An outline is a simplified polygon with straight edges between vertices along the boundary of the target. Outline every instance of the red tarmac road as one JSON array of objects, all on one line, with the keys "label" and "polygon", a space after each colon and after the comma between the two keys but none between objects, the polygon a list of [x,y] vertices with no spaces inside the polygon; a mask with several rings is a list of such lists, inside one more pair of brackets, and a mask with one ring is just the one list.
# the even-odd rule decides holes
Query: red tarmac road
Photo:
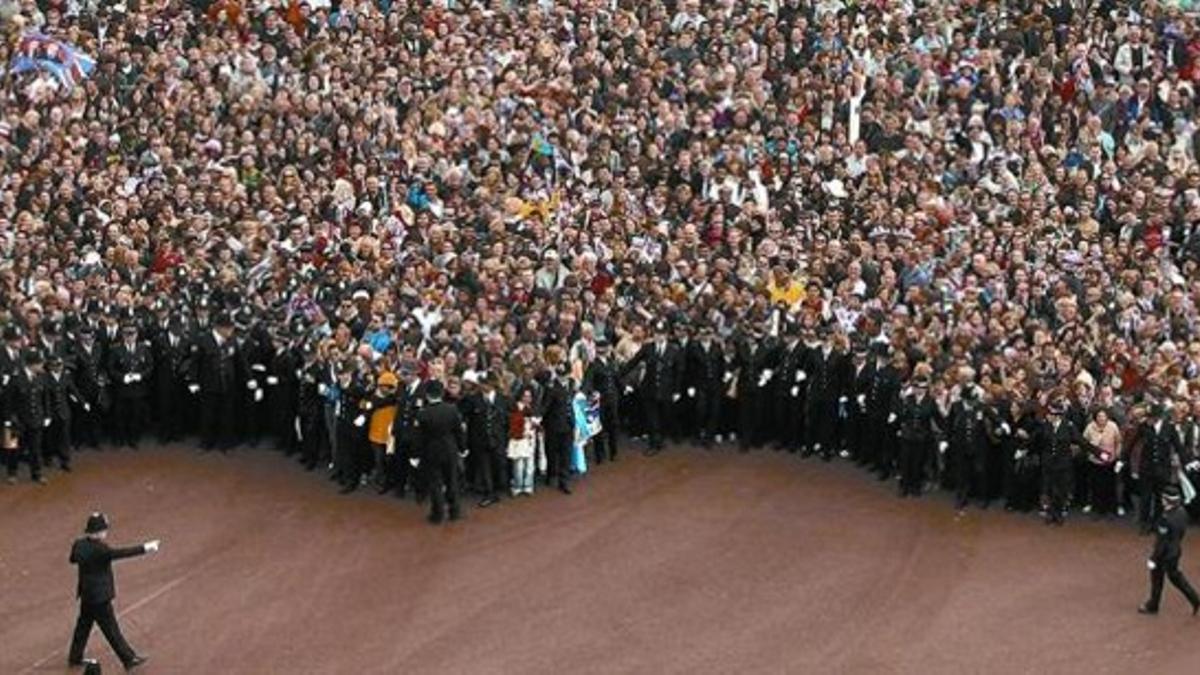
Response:
[{"label": "red tarmac road", "polygon": [[[675,448],[651,460],[630,454],[589,474],[570,498],[551,491],[484,511],[471,509],[465,521],[436,528],[425,524],[418,506],[369,493],[338,497],[332,484],[265,450],[222,456],[172,448],[82,454],[72,475],[52,474],[50,486],[0,486],[0,673],[63,672],[74,613],[74,568],[67,563],[69,546],[93,508],[109,513],[117,545],[161,537],[160,554],[118,563],[118,613],[131,644],[152,657],[143,673],[670,673],[1196,673],[1200,667],[1200,624],[1170,587],[1158,618],[1134,613],[1147,588],[1144,559],[1150,543],[1123,524],[1072,521],[1063,529],[1046,528],[1033,518],[994,511],[956,518],[946,498],[899,501],[891,490],[844,464],[828,465],[764,451],[748,455]],[[1186,541],[1185,569],[1200,582],[1200,532]],[[119,665],[97,629],[87,651],[117,673]]]}]

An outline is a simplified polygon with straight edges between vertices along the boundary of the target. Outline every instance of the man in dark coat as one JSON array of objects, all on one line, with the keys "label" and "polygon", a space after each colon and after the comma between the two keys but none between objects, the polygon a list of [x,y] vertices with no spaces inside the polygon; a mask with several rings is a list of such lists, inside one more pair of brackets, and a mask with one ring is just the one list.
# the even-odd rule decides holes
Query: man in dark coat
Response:
[{"label": "man in dark coat", "polygon": [[572,494],[569,484],[570,476],[570,457],[572,444],[574,440],[574,412],[572,402],[573,393],[571,388],[567,371],[567,365],[563,360],[553,366],[554,370],[546,371],[541,402],[541,415],[548,469],[547,483],[556,479],[560,491],[566,494]]},{"label": "man in dark coat", "polygon": [[633,358],[623,366],[622,377],[640,366],[644,367],[640,396],[643,406],[648,434],[648,447],[645,454],[654,455],[663,449],[663,438],[672,404],[680,399],[679,384],[682,360],[675,345],[667,340],[667,328],[665,322],[659,321],[654,328],[654,339],[642,347]]},{"label": "man in dark coat", "polygon": [[206,450],[220,449],[225,452],[235,443],[234,425],[236,418],[236,405],[241,392],[236,390],[237,374],[237,348],[233,338],[233,322],[227,314],[222,314],[214,321],[214,326],[196,336],[191,348],[191,370],[188,387],[189,392],[200,397],[199,411],[201,447]]},{"label": "man in dark coat", "polygon": [[440,524],[449,512],[450,520],[458,520],[461,516],[459,499],[461,476],[460,461],[468,454],[463,421],[456,405],[443,400],[444,386],[440,381],[431,380],[425,388],[427,405],[417,414],[414,423],[414,454],[409,460],[413,467],[423,471],[432,507],[428,519],[432,524]]},{"label": "man in dark coat", "polygon": [[860,342],[855,345],[852,355],[852,359],[847,375],[845,396],[847,397],[846,410],[846,426],[844,436],[847,450],[859,465],[874,463],[870,453],[874,448],[868,444],[868,416],[867,411],[868,395],[875,378],[875,365],[869,361],[869,350],[865,343]]},{"label": "man in dark coat", "polygon": [[807,426],[810,438],[809,453],[819,455],[828,462],[832,458],[836,448],[836,428],[839,402],[842,396],[846,367],[844,356],[835,349],[830,339],[828,329],[823,328],[817,333],[822,343],[819,348],[810,352],[808,363],[805,369],[808,375],[809,388],[807,396]]},{"label": "man in dark coat", "polygon": [[23,459],[29,464],[32,481],[42,484],[46,482],[41,472],[44,433],[51,421],[47,414],[43,359],[38,350],[27,350],[22,356],[23,365],[11,377],[6,391],[7,397],[5,426],[16,434],[20,446],[15,450],[5,449],[8,483],[15,483],[19,461]]},{"label": "man in dark coat", "polygon": [[97,342],[93,329],[85,324],[78,331],[76,348],[73,352],[69,369],[78,395],[72,417],[73,423],[72,437],[76,442],[77,446],[85,444],[95,449],[99,445],[101,425],[101,416],[111,404],[107,371],[105,366],[103,349]]},{"label": "man in dark coat", "polygon": [[739,452],[747,452],[753,447],[761,446],[767,440],[767,414],[765,409],[777,375],[775,371],[776,350],[763,325],[755,324],[749,337],[740,344],[738,351],[739,373],[737,384]]},{"label": "man in dark coat", "polygon": [[154,401],[158,441],[163,444],[179,440],[183,435],[187,426],[186,421],[193,406],[188,405],[189,394],[186,389],[190,348],[185,336],[186,326],[180,316],[175,316],[168,321],[165,328],[157,330],[150,344],[155,366],[153,383]]},{"label": "man in dark coat", "polygon": [[47,414],[51,421],[50,425],[45,429],[43,440],[43,450],[46,464],[56,459],[62,471],[70,472],[71,428],[72,416],[71,401],[79,399],[74,384],[66,372],[62,356],[55,354],[47,360],[48,371],[44,376],[46,392]]},{"label": "man in dark coat", "polygon": [[84,537],[74,541],[69,562],[78,566],[77,596],[80,602],[80,609],[69,652],[68,663],[72,666],[83,666],[83,654],[94,623],[98,624],[105,637],[128,671],[146,662],[146,657],[137,654],[126,641],[122,633],[112,606],[115,595],[115,584],[111,566],[113,561],[158,551],[160,541],[154,540],[138,546],[122,548],[110,548],[105,541],[108,529],[107,519],[100,513],[94,513],[88,518]]},{"label": "man in dark coat", "polygon": [[464,399],[463,408],[466,419],[468,447],[475,464],[476,485],[481,489],[482,499],[478,505],[483,509],[499,502],[499,496],[508,484],[506,476],[509,402],[506,397],[498,392],[498,377],[493,373],[484,373],[479,379],[479,389]]},{"label": "man in dark coat", "polygon": [[1184,451],[1181,439],[1169,417],[1170,413],[1166,406],[1159,401],[1151,405],[1150,417],[1139,429],[1135,443],[1141,443],[1140,465],[1136,467],[1135,476],[1139,480],[1141,495],[1139,518],[1143,533],[1148,534],[1160,515],[1160,496],[1163,488],[1173,481],[1173,462],[1177,456],[1182,459]]},{"label": "man in dark coat", "polygon": [[606,336],[601,335],[596,342],[596,358],[589,363],[585,372],[582,389],[588,394],[599,396],[599,406],[601,430],[592,440],[597,464],[616,460],[618,448],[620,380],[617,369],[611,355],[611,345]]},{"label": "man in dark coat", "polygon": [[979,389],[973,382],[962,386],[959,400],[952,404],[949,416],[949,450],[952,454],[955,471],[956,507],[960,512],[965,509],[972,491],[983,500],[985,493],[985,466],[989,443],[984,408],[980,400]]},{"label": "man in dark coat", "polygon": [[1046,523],[1060,526],[1064,523],[1067,511],[1073,477],[1073,456],[1084,442],[1080,433],[1065,417],[1066,409],[1066,402],[1056,401],[1050,405],[1047,417],[1039,432],[1038,445],[1042,462],[1043,482],[1043,491],[1048,501]]},{"label": "man in dark coat", "polygon": [[898,424],[900,445],[899,466],[901,476],[900,497],[920,496],[924,480],[924,468],[934,443],[939,433],[939,414],[935,403],[929,392],[929,381],[926,375],[917,375],[912,382],[912,388],[901,397],[892,421]]},{"label": "man in dark coat", "polygon": [[138,340],[138,327],[130,321],[122,326],[120,342],[112,347],[108,356],[107,370],[114,389],[114,442],[132,447],[137,447],[146,417],[148,387],[153,371],[153,358],[147,346]]},{"label": "man in dark coat", "polygon": [[872,347],[875,362],[872,376],[865,394],[864,406],[866,410],[866,438],[863,444],[868,447],[867,453],[880,480],[885,481],[890,479],[895,469],[896,455],[895,433],[889,419],[893,412],[893,406],[900,392],[901,382],[900,372],[892,362],[889,345],[883,342],[877,342]]},{"label": "man in dark coat", "polygon": [[778,447],[792,453],[798,452],[804,443],[804,414],[806,394],[808,388],[806,368],[808,356],[807,346],[800,340],[800,325],[789,321],[785,327],[785,335],[783,343],[779,349],[776,380],[771,408],[774,416]]},{"label": "man in dark coat", "polygon": [[1150,571],[1151,583],[1150,598],[1139,608],[1139,612],[1145,614],[1156,614],[1160,606],[1164,577],[1169,579],[1190,603],[1193,616],[1200,612],[1200,598],[1180,569],[1180,561],[1182,553],[1182,543],[1188,524],[1188,515],[1181,505],[1181,490],[1175,485],[1165,485],[1161,490],[1161,501],[1162,513],[1156,524],[1156,539],[1154,547],[1147,564]]}]

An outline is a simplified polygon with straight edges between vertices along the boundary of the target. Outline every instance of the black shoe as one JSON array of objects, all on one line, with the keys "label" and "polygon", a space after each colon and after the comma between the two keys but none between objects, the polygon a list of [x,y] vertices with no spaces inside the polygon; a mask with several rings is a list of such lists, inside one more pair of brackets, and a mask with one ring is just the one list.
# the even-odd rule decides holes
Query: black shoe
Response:
[{"label": "black shoe", "polygon": [[478,503],[478,508],[487,508],[498,503],[499,500],[495,496],[490,496],[485,498]]},{"label": "black shoe", "polygon": [[48,481],[45,477],[41,475],[37,475],[32,478],[33,482],[41,485],[45,485]]},{"label": "black shoe", "polygon": [[357,490],[358,486],[358,482],[352,482],[344,485],[339,492],[339,493],[344,495],[349,494]]},{"label": "black shoe", "polygon": [[125,664],[125,669],[128,671],[136,668],[147,662],[148,658],[142,655],[136,655],[132,660]]},{"label": "black shoe", "polygon": [[454,521],[458,521],[462,519],[462,515],[460,511],[456,509],[452,509],[449,514],[449,520],[453,522]]},{"label": "black shoe", "polygon": [[445,518],[440,514],[435,513],[431,514],[427,517],[428,522],[435,525],[441,524]]},{"label": "black shoe", "polygon": [[563,483],[558,486],[559,491],[566,495],[571,495],[572,491],[568,484]]},{"label": "black shoe", "polygon": [[1138,613],[1145,615],[1156,615],[1159,609],[1150,607],[1148,604],[1143,604],[1138,607]]}]

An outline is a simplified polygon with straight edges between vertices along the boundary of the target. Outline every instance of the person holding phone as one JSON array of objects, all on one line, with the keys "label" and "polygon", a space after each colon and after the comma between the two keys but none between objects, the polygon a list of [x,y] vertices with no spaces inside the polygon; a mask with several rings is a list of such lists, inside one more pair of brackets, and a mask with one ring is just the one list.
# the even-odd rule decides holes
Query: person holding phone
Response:
[{"label": "person holding phone", "polygon": [[69,652],[68,664],[72,666],[84,665],[83,654],[94,623],[98,624],[105,637],[128,671],[146,662],[147,658],[136,653],[123,636],[112,605],[115,594],[115,583],[112,571],[112,561],[158,552],[160,541],[153,540],[137,546],[113,549],[106,542],[109,524],[104,514],[97,512],[90,515],[85,525],[85,536],[74,541],[69,562],[78,566],[77,596],[80,602],[80,609]]}]

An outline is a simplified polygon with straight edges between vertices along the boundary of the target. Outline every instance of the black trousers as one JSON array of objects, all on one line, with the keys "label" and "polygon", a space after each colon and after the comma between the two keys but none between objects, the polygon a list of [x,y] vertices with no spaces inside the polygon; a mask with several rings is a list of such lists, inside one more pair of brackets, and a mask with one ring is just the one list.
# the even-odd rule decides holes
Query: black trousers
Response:
[{"label": "black trousers", "polygon": [[43,444],[44,462],[48,466],[52,460],[57,460],[61,468],[69,468],[71,444],[70,433],[70,420],[54,419],[50,427],[44,430]]},{"label": "black trousers", "polygon": [[503,449],[495,449],[483,446],[471,449],[471,457],[474,474],[474,488],[485,498],[498,498],[500,494],[508,484],[507,475],[507,460]]},{"label": "black trousers", "polygon": [[1089,462],[1088,473],[1090,504],[1094,514],[1105,515],[1114,513],[1116,505],[1116,483],[1117,477],[1114,472],[1112,464],[1098,464]]},{"label": "black trousers", "polygon": [[548,474],[547,481],[555,478],[560,487],[569,486],[570,472],[570,454],[573,440],[571,431],[556,431],[546,430],[544,436],[545,450],[547,457]]},{"label": "black trousers", "polygon": [[1060,466],[1044,468],[1044,492],[1047,498],[1049,516],[1051,520],[1061,520],[1069,505],[1074,468],[1072,464],[1068,464]]},{"label": "black trousers", "polygon": [[89,639],[93,624],[97,624],[119,659],[127,666],[135,659],[136,653],[125,640],[110,602],[97,604],[81,603],[79,614],[74,631],[69,653],[69,662],[78,663],[82,661],[84,650]]},{"label": "black trousers", "polygon": [[201,448],[206,449],[228,449],[235,444],[236,405],[237,395],[220,392],[208,392],[201,390],[201,396],[200,415],[201,419]]},{"label": "black trousers", "polygon": [[1158,519],[1162,510],[1160,497],[1162,489],[1168,482],[1166,477],[1142,474],[1139,481],[1140,502],[1139,509],[1139,522],[1144,529],[1149,529]]},{"label": "black trousers", "polygon": [[597,465],[607,460],[611,461],[616,459],[618,451],[619,416],[616,406],[601,404],[600,411],[601,430],[593,439],[593,447]]},{"label": "black trousers", "polygon": [[[659,401],[650,396],[646,396],[644,410],[649,449],[660,450],[664,444],[665,425],[670,416],[672,406],[669,400]],[[549,432],[547,434],[547,452],[550,452]],[[568,448],[571,443],[568,439]]]},{"label": "black trousers", "polygon": [[114,402],[115,432],[114,442],[121,445],[136,446],[140,439],[146,419],[146,397],[133,395],[118,396]]},{"label": "black trousers", "polygon": [[19,438],[20,444],[17,450],[0,450],[5,456],[8,477],[16,477],[18,470],[19,464],[22,460],[29,464],[32,479],[37,480],[41,477],[41,466],[43,429],[38,428],[21,431]]},{"label": "black trousers", "polygon": [[1150,597],[1146,604],[1149,609],[1156,611],[1159,607],[1163,589],[1164,576],[1181,592],[1193,607],[1200,605],[1200,598],[1179,567],[1180,557],[1175,557],[1170,559],[1157,562],[1155,569],[1150,571],[1151,585]]},{"label": "black trousers", "polygon": [[984,457],[979,454],[983,451],[978,448],[967,449],[963,448],[956,448],[956,507],[961,508],[966,507],[974,486],[975,494],[982,496],[983,478],[985,474],[983,470]]},{"label": "black trousers", "polygon": [[438,522],[445,517],[448,508],[451,518],[457,518],[460,513],[459,499],[461,488],[461,473],[458,458],[454,456],[428,458],[423,461],[421,466],[425,474],[425,481],[431,504],[430,519]]},{"label": "black trousers", "polygon": [[187,409],[185,403],[190,395],[175,382],[171,382],[160,383],[156,390],[155,411],[156,433],[160,443],[166,443],[178,440],[184,435],[186,429]]},{"label": "black trousers", "polygon": [[737,431],[740,449],[745,449],[762,444],[766,435],[766,430],[762,422],[763,416],[761,390],[753,383],[741,383],[744,387],[738,394],[738,418]]},{"label": "black trousers", "polygon": [[900,490],[902,495],[920,496],[924,480],[924,470],[929,453],[930,441],[922,440],[901,439],[900,446],[899,468],[901,475]]},{"label": "black trousers", "polygon": [[96,402],[89,401],[87,411],[83,408],[82,404],[75,406],[72,411],[72,430],[71,437],[75,444],[75,448],[86,445],[92,448],[98,447],[100,439],[100,430],[101,426]]},{"label": "black trousers", "polygon": [[890,478],[895,468],[896,456],[896,447],[895,436],[885,417],[873,416],[866,421],[867,435],[865,443],[873,468],[885,479]]},{"label": "black trousers", "polygon": [[816,452],[819,444],[822,456],[831,456],[836,450],[836,433],[838,418],[837,400],[809,399],[808,404],[807,416],[808,444],[810,452]]}]

